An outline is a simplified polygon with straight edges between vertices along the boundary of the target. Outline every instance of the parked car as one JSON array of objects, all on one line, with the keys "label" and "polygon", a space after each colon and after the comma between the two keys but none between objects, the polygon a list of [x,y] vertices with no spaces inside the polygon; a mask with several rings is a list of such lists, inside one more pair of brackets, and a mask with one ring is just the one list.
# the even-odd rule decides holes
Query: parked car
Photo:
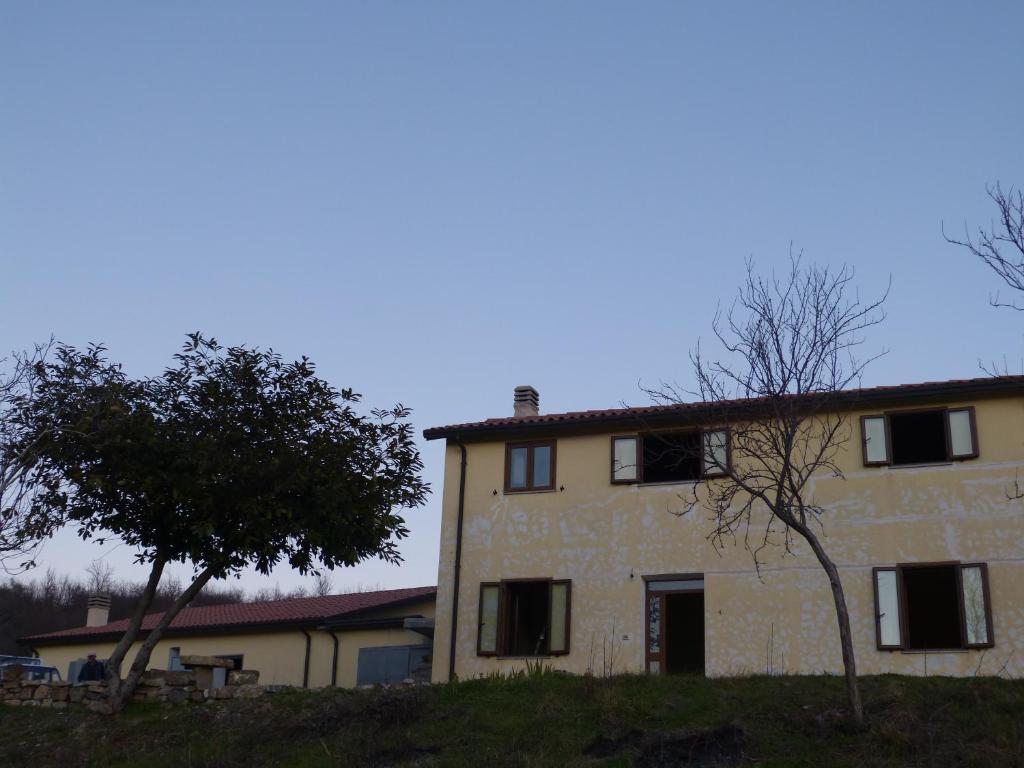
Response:
[{"label": "parked car", "polygon": [[34,659],[34,663],[19,661],[4,663],[0,662],[0,677],[3,677],[2,673],[4,669],[11,667],[18,667],[22,670],[21,675],[21,680],[51,682],[63,680],[59,671],[56,667],[42,665],[40,659]]}]

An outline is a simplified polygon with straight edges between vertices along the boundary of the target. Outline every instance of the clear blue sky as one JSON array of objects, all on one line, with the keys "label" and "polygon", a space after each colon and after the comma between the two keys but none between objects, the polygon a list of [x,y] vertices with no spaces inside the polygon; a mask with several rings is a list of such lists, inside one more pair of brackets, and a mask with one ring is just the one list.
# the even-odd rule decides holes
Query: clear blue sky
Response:
[{"label": "clear blue sky", "polygon": [[[417,428],[511,413],[513,386],[533,383],[545,412],[642,403],[637,381],[690,380],[686,351],[708,333],[716,302],[733,294],[749,255],[765,268],[784,263],[791,241],[815,261],[856,264],[864,291],[877,292],[893,276],[888,320],[869,341],[892,352],[869,370],[867,384],[977,376],[979,357],[1022,356],[1022,316],[987,306],[997,279],[942,239],[940,226],[990,220],[985,183],[1024,184],[1024,3],[731,3],[249,2],[1,3],[0,25],[0,349],[22,348],[51,334],[74,345],[102,340],[134,375],[157,373],[191,330],[314,358],[326,379],[365,393],[367,405],[412,405]],[[411,514],[403,568],[370,563],[334,575],[335,586],[432,584],[436,578],[443,446],[423,444],[427,476],[437,490],[427,507]],[[66,536],[48,545],[43,563],[76,573],[105,551]],[[105,556],[124,575],[140,578],[123,547]],[[288,588],[304,580],[282,570],[271,579]],[[268,583],[249,574],[249,589]]]}]

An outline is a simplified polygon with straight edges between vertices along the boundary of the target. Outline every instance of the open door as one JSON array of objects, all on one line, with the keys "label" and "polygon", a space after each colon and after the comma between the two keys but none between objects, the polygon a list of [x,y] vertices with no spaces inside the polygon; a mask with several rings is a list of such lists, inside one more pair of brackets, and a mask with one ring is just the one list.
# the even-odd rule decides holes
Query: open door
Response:
[{"label": "open door", "polygon": [[692,673],[703,674],[705,649],[704,636],[704,582],[702,574],[665,577],[645,577],[646,582],[647,668],[649,673],[657,674]]}]

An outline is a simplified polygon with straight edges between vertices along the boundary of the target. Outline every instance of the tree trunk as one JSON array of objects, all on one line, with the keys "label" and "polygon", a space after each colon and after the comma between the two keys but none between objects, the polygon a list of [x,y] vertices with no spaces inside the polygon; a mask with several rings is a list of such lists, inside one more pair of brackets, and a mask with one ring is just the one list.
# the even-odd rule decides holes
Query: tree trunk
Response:
[{"label": "tree trunk", "polygon": [[191,601],[213,576],[216,571],[214,567],[207,567],[163,614],[159,622],[148,634],[137,654],[126,678],[119,682],[116,693],[111,689],[110,701],[114,714],[122,711],[137,687],[140,680],[148,665],[152,651],[162,637],[164,632],[180,611]]},{"label": "tree trunk", "polygon": [[151,572],[147,584],[135,607],[127,629],[106,663],[105,674],[109,694],[112,700],[119,696],[121,685],[120,671],[125,656],[137,638],[140,631],[143,619],[153,600],[166,563],[166,559],[158,558],[152,562]]},{"label": "tree trunk", "polygon": [[807,527],[799,526],[797,530],[807,540],[828,577],[834,600],[839,628],[847,691],[853,720],[859,725],[865,721],[857,676],[850,621],[844,592],[837,568],[827,554],[815,535]]}]

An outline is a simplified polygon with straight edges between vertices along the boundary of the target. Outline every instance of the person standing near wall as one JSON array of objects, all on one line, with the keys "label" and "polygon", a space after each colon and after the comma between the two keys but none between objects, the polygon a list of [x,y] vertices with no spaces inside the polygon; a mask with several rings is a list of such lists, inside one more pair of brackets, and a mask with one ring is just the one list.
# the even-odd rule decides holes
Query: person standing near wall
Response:
[{"label": "person standing near wall", "polygon": [[87,660],[78,673],[77,682],[98,682],[103,681],[105,673],[104,665],[96,659],[96,652],[90,652],[87,656]]}]

